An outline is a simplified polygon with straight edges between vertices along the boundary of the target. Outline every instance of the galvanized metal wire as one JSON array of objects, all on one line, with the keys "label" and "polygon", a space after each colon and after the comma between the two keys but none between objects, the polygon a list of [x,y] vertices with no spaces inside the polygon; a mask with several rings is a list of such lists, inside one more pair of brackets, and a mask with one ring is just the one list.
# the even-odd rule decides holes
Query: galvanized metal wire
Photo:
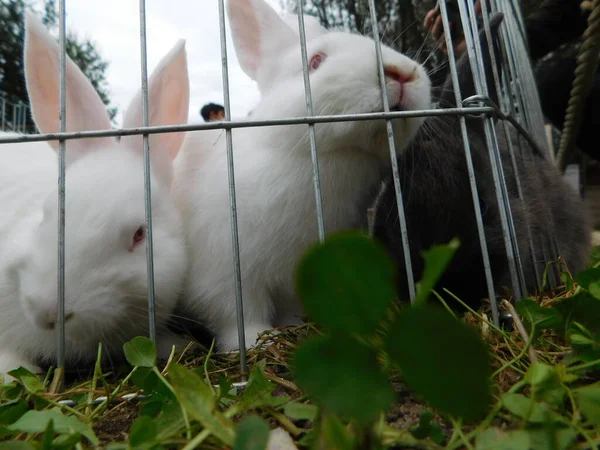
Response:
[{"label": "galvanized metal wire", "polygon": [[[313,167],[313,180],[315,191],[316,208],[319,239],[322,242],[325,238],[325,228],[322,203],[318,157],[316,135],[314,124],[308,123],[311,149],[311,156]],[[303,75],[305,90],[306,107],[308,116],[313,116],[312,92],[311,92],[306,43],[306,35],[304,21],[304,0],[298,0],[298,14],[299,34],[301,49],[301,53],[303,69]]]},{"label": "galvanized metal wire", "polygon": [[[243,381],[246,379],[247,365],[245,348],[245,329],[244,322],[241,269],[237,214],[237,207],[235,187],[234,158],[231,128],[226,129],[226,140],[229,188],[230,198],[230,215],[232,234],[232,241],[234,272],[238,338],[238,343],[240,351],[240,367]],[[226,122],[231,120],[230,107],[229,78],[228,71],[226,39],[224,0],[219,0],[219,14],[222,64],[225,117]]]},{"label": "galvanized metal wire", "polygon": [[[415,296],[415,286],[392,120],[411,117],[458,116],[463,143],[488,293],[491,301],[493,322],[499,325],[499,315],[481,211],[465,115],[483,115],[486,139],[514,295],[518,299],[526,290],[524,276],[496,134],[492,116],[512,123],[534,151],[544,155],[547,151],[543,132],[543,121],[531,70],[518,29],[523,23],[515,0],[493,0],[489,12],[483,1],[484,28],[491,46],[488,13],[501,10],[507,16],[505,29],[501,33],[505,71],[502,78],[497,72],[494,52],[490,50],[496,91],[503,94],[497,106],[491,101],[485,75],[473,3],[459,1],[458,5],[477,95],[464,100],[461,96],[445,1],[439,0],[450,65],[450,71],[457,108],[410,111],[390,111],[387,94],[385,71],[374,0],[368,1],[384,111],[377,113],[314,116],[308,65],[306,34],[304,24],[304,0],[297,0],[299,33],[305,88],[306,116],[280,119],[231,121],[228,60],[224,0],[218,0],[225,121],[150,127],[149,118],[146,19],[145,0],[139,0],[142,103],[142,127],[67,133],[66,112],[66,83],[65,0],[59,0],[60,79],[59,96],[60,129],[58,133],[28,134],[17,136],[0,136],[0,144],[59,140],[58,215],[58,256],[57,366],[63,370],[65,363],[65,243],[66,149],[68,140],[98,137],[143,135],[145,214],[147,237],[146,258],[147,262],[149,329],[150,338],[156,341],[156,332],[152,219],[150,134],[219,129],[225,130],[227,156],[232,246],[241,373],[244,385],[247,367],[239,236],[238,231],[234,155],[232,131],[238,128],[302,124],[308,127],[312,158],[318,239],[322,241],[326,235],[321,194],[321,185],[315,125],[321,123],[372,120],[385,120],[404,252],[404,259],[411,302]],[[517,156],[508,138],[520,198],[523,193],[519,181]],[[26,123],[26,104],[18,118],[14,107],[11,127]],[[6,115],[9,103],[1,96],[1,128],[8,126]],[[532,249],[539,243],[534,241],[529,230]],[[552,242],[542,244],[550,251]],[[104,402],[107,398],[97,398],[96,403]],[[542,275],[536,270],[536,279]]]},{"label": "galvanized metal wire", "polygon": [[[123,128],[119,129],[82,131],[75,132],[53,133],[45,133],[22,135],[0,136],[0,143],[17,143],[46,141],[62,139],[64,140],[138,135],[177,132],[185,132],[205,130],[247,128],[267,126],[282,126],[300,124],[380,120],[412,117],[482,115],[486,114],[491,115],[495,113],[495,108],[488,106],[470,106],[464,107],[441,109],[430,109],[407,111],[394,111],[390,112],[309,116],[262,120],[225,121],[202,123],[195,123],[174,125]],[[523,129],[524,134],[528,131]]]},{"label": "galvanized metal wire", "polygon": [[[495,191],[506,250],[513,294],[517,298],[521,298],[523,290],[523,270],[516,238],[516,233],[512,217],[508,194],[506,188],[504,175],[500,157],[500,153],[493,123],[490,118],[484,118],[484,129]],[[476,93],[489,97],[485,74],[482,73],[483,67],[483,62],[480,43],[477,37],[477,27],[475,10],[473,2],[458,2],[459,11],[464,31],[466,47],[469,57]]]},{"label": "galvanized metal wire", "polygon": [[[59,387],[62,383],[62,377],[65,364],[65,348],[66,344],[65,325],[65,246],[65,227],[66,181],[65,177],[66,167],[66,140],[59,139],[59,161],[58,194],[58,283],[57,287],[58,302],[56,328],[57,332],[57,360],[58,376],[57,383]],[[66,11],[65,0],[59,0],[59,42],[60,48],[59,75],[59,112],[60,132],[66,132],[66,42]]]},{"label": "galvanized metal wire", "polygon": [[[153,234],[152,219],[151,182],[149,135],[143,134],[143,152],[144,174],[145,200],[146,251],[148,291],[148,308],[149,336],[152,341],[156,342],[156,328],[154,270]],[[140,20],[140,43],[141,65],[142,110],[142,124],[145,128],[149,126],[149,112],[147,56],[146,17],[145,0],[139,0]]]},{"label": "galvanized metal wire", "polygon": [[[29,106],[21,101],[15,103],[8,101],[6,93],[0,91],[0,131],[10,131],[18,133],[23,133],[27,132],[27,123],[28,111],[30,110]],[[12,109],[12,114],[8,111]],[[13,120],[8,120],[10,116]]]},{"label": "galvanized metal wire", "polygon": [[[490,262],[482,216],[479,196],[473,163],[469,138],[465,119],[462,115],[459,119],[460,123],[461,136],[463,142],[472,197],[481,252],[488,293],[491,303],[493,323],[497,326],[499,325],[499,314]],[[450,28],[445,0],[439,2],[448,55],[450,71],[456,103],[458,105],[462,104],[462,100],[458,78],[456,64],[452,64],[455,60],[454,49],[450,36]]]},{"label": "galvanized metal wire", "polygon": [[[413,302],[416,294],[414,276],[412,266],[405,213],[402,195],[395,142],[394,132],[391,120],[387,118],[386,123],[389,149],[392,165],[393,178],[396,195],[399,220],[401,231],[401,239],[403,248],[405,267],[410,301]],[[369,0],[369,7],[373,31],[373,37],[375,44],[378,70],[384,108],[385,113],[390,111],[383,60],[374,0]]]},{"label": "galvanized metal wire", "polygon": [[[545,135],[543,116],[531,65],[528,57],[520,10],[510,0],[496,0],[492,5],[492,9],[508,11],[505,28],[501,32],[505,45],[502,46],[504,58],[508,66],[504,71],[505,89],[505,95],[508,117],[514,117],[516,121],[520,123],[519,127],[526,127],[530,132],[527,141],[531,148],[536,150],[537,156],[547,159],[550,155],[550,151]],[[556,261],[559,254],[556,233],[549,208],[546,204],[545,213],[550,223],[551,236],[532,237],[536,247],[540,247],[543,261]],[[559,283],[560,277],[558,268],[554,264],[548,275],[549,286],[554,289]],[[520,145],[521,141],[519,137],[519,158],[531,160],[532,154]],[[539,263],[534,265],[541,288],[541,277],[545,267],[538,267]],[[518,168],[514,175],[518,175]]]}]

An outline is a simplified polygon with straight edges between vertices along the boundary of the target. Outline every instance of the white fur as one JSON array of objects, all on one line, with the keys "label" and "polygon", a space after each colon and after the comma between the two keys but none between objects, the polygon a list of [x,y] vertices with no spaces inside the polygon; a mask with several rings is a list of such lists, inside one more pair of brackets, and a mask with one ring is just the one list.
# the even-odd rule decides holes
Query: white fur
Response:
[{"label": "white fur", "polygon": [[[322,26],[317,18],[313,16],[304,14],[303,16],[304,22],[305,34],[308,40],[323,34],[327,33],[328,30]],[[299,20],[297,14],[289,13],[284,19],[285,23],[299,36]]]},{"label": "white fur", "polygon": [[[141,137],[130,137],[118,141],[113,138],[66,140],[66,233],[65,248],[66,314],[73,314],[66,322],[66,354],[67,366],[95,359],[99,342],[103,343],[106,353],[114,355],[121,351],[123,343],[138,335],[147,335],[147,281],[145,240],[130,251],[136,230],[145,224],[144,179]],[[58,336],[49,325],[56,317],[57,307],[58,168],[57,143],[39,143],[0,144],[0,209],[5,212],[0,217],[0,353],[0,374],[22,365],[35,370],[37,361],[54,361]],[[183,135],[170,133],[162,136],[150,135],[154,264],[157,322],[160,332],[164,332],[165,319],[172,310],[183,286],[187,265],[182,223],[170,192],[172,163],[183,140]],[[29,13],[26,17],[26,31],[24,56],[27,87],[35,123],[43,133],[59,132],[58,109],[58,46],[35,16]],[[184,41],[179,41],[149,78],[149,115],[152,126],[187,122],[189,89]],[[67,131],[78,131],[110,129],[110,123],[105,107],[90,83],[70,58],[67,62]],[[141,125],[141,102],[138,94],[125,114],[124,127]]]},{"label": "white fur", "polygon": [[[233,142],[246,343],[254,344],[258,333],[270,328],[299,322],[300,305],[295,295],[293,278],[295,265],[305,250],[318,239],[309,132],[307,124],[266,128],[242,128],[233,130]],[[184,296],[187,307],[216,334],[219,348],[224,351],[238,349],[225,133],[218,130],[189,133],[175,165],[175,191],[182,208],[190,252],[191,271]],[[253,120],[304,116],[306,112],[302,66],[297,31],[289,26],[262,0],[230,0],[227,5],[233,40],[241,66],[258,84],[262,99],[253,113]],[[390,164],[385,121],[316,124],[324,218],[326,232],[359,227],[366,221],[366,210]],[[383,111],[374,42],[366,37],[339,32],[316,33],[310,35],[307,46],[309,60],[317,51],[328,54],[321,67],[310,75],[314,109],[316,115],[375,112]],[[382,47],[385,67],[393,68],[414,79],[405,84],[401,108],[406,109],[424,109],[430,105],[430,82],[423,68],[415,62],[387,47]],[[393,121],[397,149],[402,150],[420,126],[422,118]],[[400,84],[388,79],[388,94],[392,107],[399,103]]]}]

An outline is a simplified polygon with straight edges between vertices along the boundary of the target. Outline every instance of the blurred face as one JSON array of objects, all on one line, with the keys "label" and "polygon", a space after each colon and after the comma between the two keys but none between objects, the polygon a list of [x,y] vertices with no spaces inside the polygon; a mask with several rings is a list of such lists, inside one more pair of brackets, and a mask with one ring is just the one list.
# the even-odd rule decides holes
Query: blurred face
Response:
[{"label": "blurred face", "polygon": [[224,110],[220,110],[217,112],[211,111],[209,114],[209,121],[214,121],[223,120],[224,118]]}]

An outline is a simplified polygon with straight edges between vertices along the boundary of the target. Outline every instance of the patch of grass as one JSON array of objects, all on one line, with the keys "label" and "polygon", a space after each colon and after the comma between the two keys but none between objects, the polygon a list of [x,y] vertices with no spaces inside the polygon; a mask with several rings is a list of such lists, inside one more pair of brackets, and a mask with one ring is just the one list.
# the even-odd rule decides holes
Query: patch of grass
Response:
[{"label": "patch of grass", "polygon": [[[347,449],[419,448],[426,449],[543,449],[596,448],[600,443],[600,270],[592,268],[574,278],[563,272],[564,287],[547,296],[522,300],[514,307],[503,301],[500,308],[513,310],[515,329],[500,329],[491,324],[489,305],[457,319],[443,309],[434,307],[427,295],[459,243],[433,248],[424,254],[429,267],[419,285],[417,303],[402,308],[392,303],[387,283],[394,283],[388,260],[372,242],[363,236],[343,234],[312,248],[298,268],[299,291],[309,316],[319,323],[264,333],[258,346],[247,353],[250,372],[247,383],[240,383],[239,356],[190,351],[171,355],[169,362],[157,361],[153,344],[145,338],[136,338],[124,347],[130,367],[119,377],[101,370],[99,363],[90,379],[69,384],[62,393],[52,393],[51,376],[44,382],[22,368],[12,373],[17,380],[0,388],[0,448],[47,449],[61,448],[162,449],[264,449],[271,429],[284,430],[298,448]],[[376,279],[378,289],[363,289]],[[356,321],[356,315],[364,315],[365,321]],[[361,277],[372,277],[362,284]]]}]

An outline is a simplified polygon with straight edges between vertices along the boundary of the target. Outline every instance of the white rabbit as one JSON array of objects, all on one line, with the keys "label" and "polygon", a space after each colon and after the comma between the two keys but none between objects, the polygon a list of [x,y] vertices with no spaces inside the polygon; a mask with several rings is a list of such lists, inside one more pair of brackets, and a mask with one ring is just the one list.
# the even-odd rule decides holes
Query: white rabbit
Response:
[{"label": "white rabbit", "polygon": [[[305,250],[318,240],[316,209],[308,125],[234,129],[233,140],[246,343],[253,346],[258,334],[275,326],[297,323],[301,308],[294,289],[293,276],[296,263]],[[192,317],[202,320],[217,338],[217,345],[222,352],[238,349],[225,133],[217,130],[188,133],[175,164],[175,199],[181,204],[190,252],[190,272],[184,295],[184,306]],[[254,119],[306,116],[305,95],[299,37],[264,0],[229,0],[227,8],[236,53],[242,68],[258,85],[262,100],[252,113]],[[323,123],[316,125],[324,219],[326,233],[366,225],[366,211],[390,162],[385,121]],[[307,43],[314,111],[316,115],[379,112],[383,111],[374,40],[362,36],[339,32],[315,34]],[[393,110],[414,110],[430,106],[430,81],[424,69],[415,61],[384,46],[382,50],[390,105]],[[397,148],[400,152],[422,124],[421,118],[393,120]]]},{"label": "white rabbit", "polygon": [[[306,14],[303,15],[304,23],[305,33],[307,40],[308,40],[328,32],[328,30],[320,24],[319,20],[314,16]],[[298,14],[291,13],[284,17],[284,22],[293,29],[298,36],[299,34]]]},{"label": "white rabbit", "polygon": [[[96,359],[99,341],[111,357],[122,353],[122,344],[138,335],[147,335],[147,280],[145,238],[144,179],[141,136],[111,138],[66,140],[66,238],[65,243],[66,319],[66,367]],[[55,322],[57,313],[58,163],[58,140],[49,144],[43,142],[0,145],[0,207],[3,212],[0,221],[0,374],[21,366],[37,371],[40,365],[54,364],[57,344]],[[183,133],[150,134],[153,232],[157,327],[161,333],[181,291],[187,268],[182,222],[171,196],[172,162],[183,141]],[[59,47],[35,15],[28,13],[26,19],[24,62],[27,88],[36,125],[44,133],[59,131]],[[188,114],[189,84],[184,41],[180,41],[162,60],[149,79],[149,118],[152,125],[186,123]],[[105,106],[89,81],[69,58],[66,64],[66,131],[104,130],[112,128]],[[124,127],[134,127],[142,124],[141,97],[139,92],[125,113]],[[162,338],[163,353],[169,342]]]}]

